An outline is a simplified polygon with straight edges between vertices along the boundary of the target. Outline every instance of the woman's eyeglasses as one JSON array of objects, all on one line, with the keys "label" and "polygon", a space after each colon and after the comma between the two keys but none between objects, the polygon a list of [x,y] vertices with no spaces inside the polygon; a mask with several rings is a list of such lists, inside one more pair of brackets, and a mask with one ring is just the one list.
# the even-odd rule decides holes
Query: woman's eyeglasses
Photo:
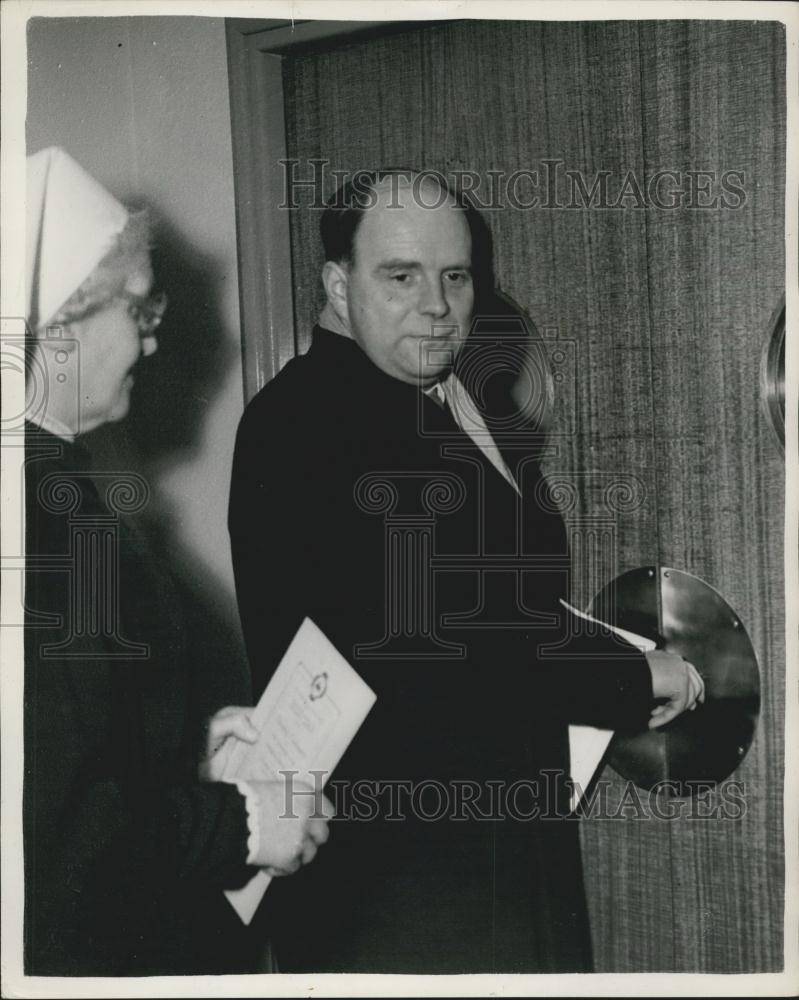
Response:
[{"label": "woman's eyeglasses", "polygon": [[141,296],[123,290],[118,296],[127,303],[130,315],[138,325],[140,336],[145,338],[152,335],[161,322],[168,303],[166,293],[162,292],[151,295]]}]

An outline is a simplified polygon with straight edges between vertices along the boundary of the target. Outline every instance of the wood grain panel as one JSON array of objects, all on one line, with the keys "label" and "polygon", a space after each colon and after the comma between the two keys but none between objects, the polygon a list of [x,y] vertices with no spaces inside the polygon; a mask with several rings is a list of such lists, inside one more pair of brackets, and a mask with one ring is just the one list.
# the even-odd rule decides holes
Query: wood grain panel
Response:
[{"label": "wood grain panel", "polygon": [[[547,472],[579,483],[578,503],[568,517],[573,528],[613,516],[617,548],[590,576],[600,585],[626,569],[661,561],[698,574],[722,591],[748,625],[764,674],[764,719],[738,777],[746,783],[746,815],[739,819],[595,818],[582,822],[586,880],[599,971],[758,971],[777,968],[782,906],[781,788],[783,693],[781,502],[783,468],[764,427],[757,404],[757,368],[763,327],[781,285],[783,106],[780,35],[770,24],[457,22],[285,59],[285,82],[288,155],[299,159],[328,158],[330,169],[352,171],[386,164],[474,170],[487,185],[491,170],[538,169],[547,159],[584,174],[589,184],[604,169],[615,191],[630,170],[641,183],[656,169],[746,171],[748,200],[740,211],[521,207],[488,210],[499,282],[529,313],[551,342],[569,345]],[[291,215],[297,342],[303,349],[321,303],[318,212],[302,210]],[[642,482],[643,503],[628,515],[608,511],[601,485],[613,476]],[[624,802],[625,785],[608,770],[607,810]],[[585,566],[575,566],[575,600],[584,605],[591,596]]]},{"label": "wood grain panel", "polygon": [[679,968],[677,945],[672,929],[675,921],[670,859],[670,820],[661,818],[652,810],[646,794],[637,790],[606,767],[601,777],[603,812],[594,818],[580,821],[584,872],[591,921],[595,967],[598,972],[646,972],[669,971]]},{"label": "wood grain panel", "polygon": [[782,686],[785,662],[782,577],[783,469],[758,406],[759,366],[766,323],[783,289],[784,89],[778,68],[785,58],[782,29],[766,25],[693,23],[679,26],[641,25],[642,58],[652,69],[644,78],[645,146],[649,168],[744,172],[747,202],[733,210],[688,209],[648,216],[648,278],[652,307],[653,385],[658,415],[656,465],[660,562],[689,570],[716,587],[734,607],[749,632],[760,663],[765,698],[757,739],[734,779],[744,782],[746,813],[741,819],[675,822],[670,828],[676,952],[682,969],[721,972],[764,971],[778,968],[781,960],[782,860]]}]

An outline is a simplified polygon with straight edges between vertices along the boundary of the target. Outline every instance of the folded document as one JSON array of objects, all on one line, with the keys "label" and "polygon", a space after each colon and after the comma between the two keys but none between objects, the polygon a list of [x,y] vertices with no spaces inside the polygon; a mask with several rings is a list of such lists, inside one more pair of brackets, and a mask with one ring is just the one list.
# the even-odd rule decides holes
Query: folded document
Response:
[{"label": "folded document", "polygon": [[[377,697],[312,621],[306,618],[291,643],[252,714],[251,722],[261,735],[253,745],[229,739],[220,752],[227,754],[221,780],[232,782],[239,780],[266,781],[282,780],[281,772],[291,771],[294,780],[316,788],[326,780],[351,742]],[[245,924],[250,923],[272,877],[260,870],[243,888],[225,892],[227,898]]]}]

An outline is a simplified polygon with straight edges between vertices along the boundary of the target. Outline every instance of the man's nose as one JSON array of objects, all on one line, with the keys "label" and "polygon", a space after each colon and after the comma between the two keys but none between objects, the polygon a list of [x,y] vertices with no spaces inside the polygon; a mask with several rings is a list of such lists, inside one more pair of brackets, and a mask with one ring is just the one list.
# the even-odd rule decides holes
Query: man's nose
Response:
[{"label": "man's nose", "polygon": [[141,338],[141,351],[143,356],[146,357],[154,354],[158,347],[158,341],[154,333]]},{"label": "man's nose", "polygon": [[446,297],[440,280],[433,280],[427,279],[422,290],[419,308],[421,313],[425,314],[437,319],[443,318],[449,311],[449,304]]}]

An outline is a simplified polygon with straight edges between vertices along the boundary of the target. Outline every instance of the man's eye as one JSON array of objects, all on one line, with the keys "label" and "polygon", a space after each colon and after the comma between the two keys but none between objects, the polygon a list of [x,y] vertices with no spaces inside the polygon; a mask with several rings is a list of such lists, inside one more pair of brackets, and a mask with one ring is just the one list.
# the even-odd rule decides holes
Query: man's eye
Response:
[{"label": "man's eye", "polygon": [[400,283],[406,283],[410,278],[410,274],[406,272],[398,272],[391,274],[391,280]]},{"label": "man's eye", "polygon": [[446,276],[449,283],[457,285],[466,283],[469,278],[468,272],[458,271],[454,271],[452,272],[448,272]]}]

